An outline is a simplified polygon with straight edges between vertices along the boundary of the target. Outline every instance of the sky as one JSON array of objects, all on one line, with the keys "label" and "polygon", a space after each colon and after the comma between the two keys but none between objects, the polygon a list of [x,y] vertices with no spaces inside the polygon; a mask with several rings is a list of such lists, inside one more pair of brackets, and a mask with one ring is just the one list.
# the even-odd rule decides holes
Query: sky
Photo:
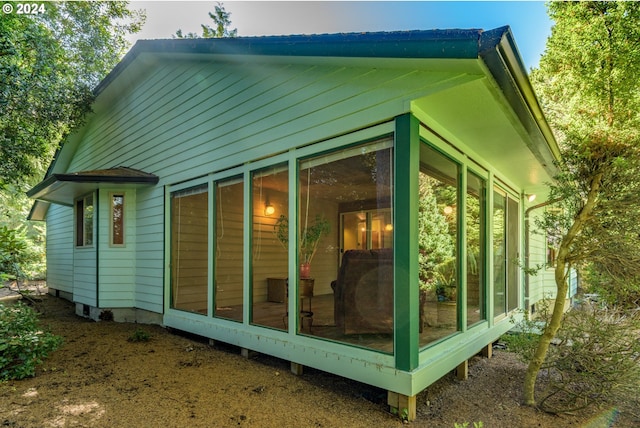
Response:
[{"label": "sky", "polygon": [[[482,29],[487,30],[507,25],[511,26],[518,48],[527,69],[536,67],[544,50],[546,41],[551,32],[552,23],[547,16],[544,2],[540,1],[325,1],[248,1],[228,0],[223,2],[224,8],[231,13],[231,29],[236,28],[239,37],[246,36],[334,33],[339,32],[364,32],[445,29]],[[135,9],[146,9],[147,20],[141,32],[130,40],[145,39],[170,38],[180,28],[184,33],[191,32],[201,33],[200,24],[213,24],[207,13],[213,10],[216,3],[212,1],[131,1],[130,6]]]}]

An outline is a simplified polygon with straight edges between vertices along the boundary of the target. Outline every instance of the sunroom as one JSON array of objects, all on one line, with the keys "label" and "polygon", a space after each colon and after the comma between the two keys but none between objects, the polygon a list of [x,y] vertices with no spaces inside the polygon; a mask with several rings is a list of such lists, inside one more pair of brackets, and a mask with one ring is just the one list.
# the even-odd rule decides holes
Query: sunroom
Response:
[{"label": "sunroom", "polygon": [[[52,280],[67,270],[55,258],[65,256],[74,273],[72,283],[49,281],[52,288],[70,287],[72,299],[91,315],[106,309],[146,311],[166,326],[289,360],[297,373],[306,365],[388,390],[390,406],[415,411],[415,395],[454,368],[464,373],[467,360],[479,352],[490,354],[491,343],[511,327],[510,316],[531,303],[524,273],[525,255],[545,248],[525,247],[525,212],[532,207],[527,196],[537,194],[536,204],[545,200],[545,183],[552,179],[559,150],[539,107],[508,27],[489,31],[455,30],[198,40],[140,41],[97,89],[93,116],[61,149],[45,181],[32,191],[38,218],[46,218],[49,233],[48,268]],[[107,194],[120,195],[119,183],[60,183],[64,173],[110,170],[115,164],[153,175],[155,181],[128,188],[125,217],[127,245],[109,249],[130,264],[130,275],[117,284],[130,297],[119,301],[108,276],[117,268],[103,249],[109,238]],[[91,226],[101,246],[79,247],[68,232],[81,216],[79,199],[97,194],[98,214]],[[80,255],[90,249],[96,258],[88,265]]]},{"label": "sunroom", "polygon": [[508,315],[524,307],[523,240],[523,215],[530,193],[540,193],[551,176],[557,148],[522,69],[512,70],[492,62],[505,53],[514,54],[510,32],[501,32],[499,55],[493,50],[484,60],[495,74],[490,78],[469,75],[446,87],[409,101],[407,113],[332,137],[290,147],[196,178],[165,187],[165,324],[291,361],[294,372],[306,365],[388,389],[390,406],[415,409],[415,395],[451,369],[465,370],[467,360],[480,351],[490,355],[492,342],[512,327]]}]

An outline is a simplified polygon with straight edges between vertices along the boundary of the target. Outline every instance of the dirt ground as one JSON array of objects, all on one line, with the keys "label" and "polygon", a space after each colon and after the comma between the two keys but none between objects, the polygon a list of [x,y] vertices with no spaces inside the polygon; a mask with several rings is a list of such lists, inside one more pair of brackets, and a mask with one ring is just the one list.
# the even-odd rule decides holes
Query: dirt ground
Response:
[{"label": "dirt ground", "polygon": [[[511,354],[497,349],[491,359],[476,357],[470,361],[469,379],[460,382],[450,373],[418,396],[417,421],[404,423],[389,413],[386,404],[386,391],[308,368],[299,376],[292,374],[288,362],[259,354],[246,359],[239,355],[239,349],[221,344],[211,346],[205,341],[171,332],[158,326],[94,322],[75,316],[73,305],[64,300],[46,295],[40,306],[42,323],[53,332],[64,337],[64,344],[40,368],[35,378],[0,383],[0,426],[17,427],[300,427],[453,427],[457,423],[482,421],[485,427],[627,427],[640,426],[637,416],[611,409],[593,410],[589,414],[554,416],[520,405],[521,380],[526,367]],[[137,329],[143,329],[152,338],[147,342],[128,342]]]}]

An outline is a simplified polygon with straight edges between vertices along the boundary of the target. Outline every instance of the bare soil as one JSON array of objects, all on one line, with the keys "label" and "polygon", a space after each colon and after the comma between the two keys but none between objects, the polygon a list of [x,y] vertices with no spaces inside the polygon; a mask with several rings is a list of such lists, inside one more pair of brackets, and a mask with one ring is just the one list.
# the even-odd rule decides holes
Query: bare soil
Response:
[{"label": "bare soil", "polygon": [[[631,414],[610,409],[594,409],[582,414],[554,416],[520,405],[521,383],[526,367],[512,354],[497,349],[491,359],[476,357],[470,361],[469,378],[462,382],[449,373],[418,396],[417,421],[405,424],[387,411],[386,391],[309,368],[300,377],[290,373],[288,362],[259,354],[244,359],[237,348],[217,343],[213,347],[200,338],[179,334],[157,326],[88,321],[75,315],[73,304],[61,299],[45,295],[38,305],[43,325],[64,338],[64,343],[40,368],[35,378],[0,383],[0,426],[17,427],[278,427],[453,427],[458,424],[482,421],[485,427],[640,427],[640,421]],[[151,339],[145,343],[127,341],[139,329],[149,334]]]}]

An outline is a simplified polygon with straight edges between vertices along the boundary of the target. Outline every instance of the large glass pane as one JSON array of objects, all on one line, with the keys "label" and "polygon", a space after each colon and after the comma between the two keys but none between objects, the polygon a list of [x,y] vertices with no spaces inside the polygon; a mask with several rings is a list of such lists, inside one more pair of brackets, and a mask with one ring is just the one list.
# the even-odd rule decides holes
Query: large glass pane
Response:
[{"label": "large glass pane", "polygon": [[172,193],[171,200],[171,308],[195,312],[206,315],[208,310],[208,200],[207,185]]},{"label": "large glass pane", "polygon": [[392,196],[392,139],[384,139],[301,161],[299,176],[298,255],[301,268],[299,283],[290,288],[295,291],[302,311],[297,319],[298,329],[301,333],[391,353],[393,352],[394,305],[393,290],[393,228],[391,204]]},{"label": "large glass pane", "polygon": [[467,327],[485,318],[484,299],[484,272],[485,268],[484,239],[485,209],[485,183],[483,179],[470,171],[467,175],[467,196],[466,227],[467,249]]},{"label": "large glass pane", "polygon": [[425,345],[458,331],[458,301],[459,281],[457,269],[458,221],[458,164],[423,143],[421,147],[420,160],[418,222],[420,301],[420,344]]},{"label": "large glass pane", "polygon": [[215,221],[216,225],[215,258],[215,305],[214,316],[239,321],[243,321],[243,243],[244,229],[243,180],[241,176],[215,183],[216,203]]},{"label": "large glass pane", "polygon": [[252,323],[279,329],[286,329],[287,295],[286,289],[288,281],[288,224],[282,224],[288,211],[288,171],[286,165],[281,165],[254,172],[252,176],[253,225],[252,238]]},{"label": "large glass pane", "polygon": [[506,194],[498,189],[494,189],[493,214],[493,282],[494,316],[500,316],[506,312],[506,266],[507,262],[506,255]]}]

